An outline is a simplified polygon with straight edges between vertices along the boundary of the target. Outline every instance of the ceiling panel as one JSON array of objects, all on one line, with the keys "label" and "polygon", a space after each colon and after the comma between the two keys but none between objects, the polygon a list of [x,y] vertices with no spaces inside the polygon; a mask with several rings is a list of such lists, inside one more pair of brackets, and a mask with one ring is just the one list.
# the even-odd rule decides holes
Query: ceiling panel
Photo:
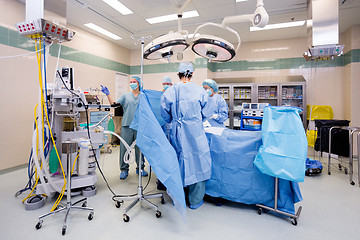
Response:
[{"label": "ceiling panel", "polygon": [[[104,28],[122,37],[123,39],[115,42],[120,45],[129,48],[137,48],[131,39],[131,35],[140,36],[146,36],[150,35],[154,38],[172,31],[176,31],[178,27],[176,21],[157,24],[152,25],[145,21],[146,18],[177,13],[180,7],[187,0],[121,0],[122,3],[135,13],[128,15],[122,15],[110,7],[101,0],[67,0],[67,13],[68,23],[87,30],[83,25],[87,21],[92,20],[95,24],[99,23]],[[197,10],[201,16],[189,19],[183,19],[183,29],[188,30],[190,34],[200,25],[206,22],[222,23],[223,17],[253,13],[256,7],[256,0],[250,0],[246,2],[235,3],[235,0],[192,0],[184,11]],[[264,0],[265,7],[269,14],[270,18],[269,24],[276,23],[303,20],[307,19],[307,0]],[[250,23],[238,23],[228,25],[238,32],[243,42],[248,41],[256,41],[306,36],[306,29],[303,27],[256,32],[249,32]],[[340,32],[346,31],[352,25],[360,23],[360,0],[347,0],[342,6],[340,3]],[[224,32],[223,38],[231,37]],[[46,0],[49,1],[57,1],[55,0]]]}]

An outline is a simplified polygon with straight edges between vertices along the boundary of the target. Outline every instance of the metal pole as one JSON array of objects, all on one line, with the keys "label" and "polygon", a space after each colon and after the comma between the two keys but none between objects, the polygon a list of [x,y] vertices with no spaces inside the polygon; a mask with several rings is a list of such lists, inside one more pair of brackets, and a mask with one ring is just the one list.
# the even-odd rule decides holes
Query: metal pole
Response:
[{"label": "metal pole", "polygon": [[71,204],[71,143],[68,143],[66,144],[67,148],[67,204],[69,208]]}]

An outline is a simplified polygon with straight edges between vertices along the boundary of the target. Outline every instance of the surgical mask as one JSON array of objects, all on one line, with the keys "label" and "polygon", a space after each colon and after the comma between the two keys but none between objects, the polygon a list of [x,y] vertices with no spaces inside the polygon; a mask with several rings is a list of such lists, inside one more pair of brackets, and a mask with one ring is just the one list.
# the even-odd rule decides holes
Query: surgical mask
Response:
[{"label": "surgical mask", "polygon": [[135,90],[138,86],[138,84],[136,83],[131,83],[130,85],[131,89]]},{"label": "surgical mask", "polygon": [[211,96],[212,92],[211,89],[207,89],[206,91],[209,96]]},{"label": "surgical mask", "polygon": [[163,85],[163,89],[166,90],[171,86],[169,85]]}]

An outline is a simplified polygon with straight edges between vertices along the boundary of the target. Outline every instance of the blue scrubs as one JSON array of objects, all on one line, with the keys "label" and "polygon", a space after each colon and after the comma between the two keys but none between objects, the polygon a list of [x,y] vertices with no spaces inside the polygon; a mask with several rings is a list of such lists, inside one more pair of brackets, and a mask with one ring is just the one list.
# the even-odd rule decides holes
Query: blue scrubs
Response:
[{"label": "blue scrubs", "polygon": [[211,107],[212,111],[213,114],[217,114],[218,116],[215,118],[208,119],[208,122],[214,127],[225,127],[224,123],[228,117],[228,106],[224,98],[218,94],[215,94],[211,97],[209,97],[209,103]]},{"label": "blue scrubs", "polygon": [[[181,173],[184,187],[195,184],[204,185],[206,180],[210,178],[211,174],[211,161],[209,145],[203,128],[202,121],[212,115],[211,109],[208,103],[208,96],[204,89],[194,83],[188,82],[179,82],[166,90],[161,99],[161,114],[165,121],[172,124],[169,134],[170,141],[177,153]],[[205,193],[205,188],[193,186],[189,188],[189,200],[191,205],[198,205],[202,200]]]}]

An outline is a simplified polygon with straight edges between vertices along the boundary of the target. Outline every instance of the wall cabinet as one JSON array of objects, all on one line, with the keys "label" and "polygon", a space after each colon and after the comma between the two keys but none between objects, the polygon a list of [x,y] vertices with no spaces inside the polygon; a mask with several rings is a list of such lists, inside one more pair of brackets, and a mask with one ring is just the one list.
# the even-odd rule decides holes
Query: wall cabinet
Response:
[{"label": "wall cabinet", "polygon": [[227,121],[225,121],[225,126],[232,129],[240,129],[241,123],[241,119],[242,103],[268,103],[273,106],[293,106],[302,108],[303,112],[300,114],[302,118],[304,126],[305,128],[306,120],[306,106],[305,100],[306,98],[305,83],[301,82],[293,82],[291,83],[284,83],[262,84],[253,83],[245,84],[219,84],[219,94],[225,98],[229,108],[229,117]]}]

